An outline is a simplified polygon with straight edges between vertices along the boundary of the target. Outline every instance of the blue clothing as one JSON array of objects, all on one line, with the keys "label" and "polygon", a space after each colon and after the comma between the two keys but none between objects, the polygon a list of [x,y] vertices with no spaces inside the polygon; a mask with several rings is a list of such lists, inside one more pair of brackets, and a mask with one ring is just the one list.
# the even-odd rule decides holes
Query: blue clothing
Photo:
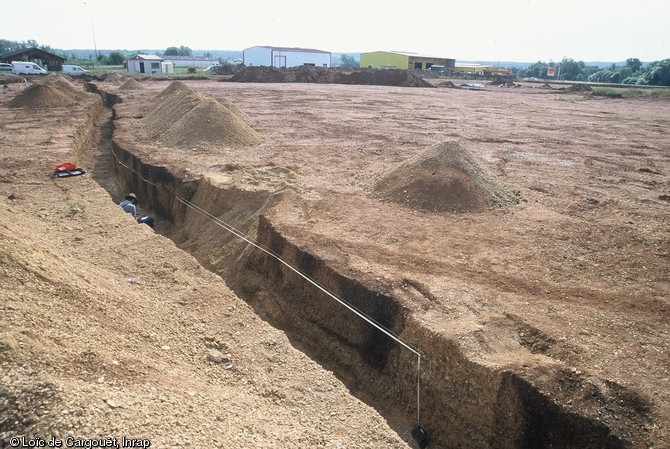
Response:
[{"label": "blue clothing", "polygon": [[125,200],[118,204],[120,205],[125,212],[129,213],[136,219],[140,218],[139,217],[136,207],[132,202],[128,200]]}]

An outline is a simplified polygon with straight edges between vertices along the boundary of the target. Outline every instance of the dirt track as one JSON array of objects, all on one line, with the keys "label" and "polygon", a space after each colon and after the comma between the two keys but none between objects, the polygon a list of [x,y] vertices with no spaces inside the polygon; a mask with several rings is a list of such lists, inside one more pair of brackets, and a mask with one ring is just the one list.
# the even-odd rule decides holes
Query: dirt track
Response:
[{"label": "dirt track", "polygon": [[[227,192],[271,192],[248,196],[246,215],[261,212],[277,234],[331,267],[400,302],[406,316],[437,339],[453,342],[458,353],[492,373],[513,372],[527,379],[564,408],[601,421],[618,437],[636,447],[666,447],[670,442],[670,379],[668,299],[668,196],[670,192],[667,130],[670,102],[649,100],[605,100],[532,88],[474,91],[367,86],[239,84],[198,81],[187,84],[205,96],[228,99],[249,117],[251,127],[265,139],[257,146],[224,147],[207,144],[175,149],[136,139],[142,135],[142,118],[165,83],[143,82],[143,89],[124,91],[115,83],[100,83],[99,87],[120,95],[115,136],[143,160],[195,178],[201,173]],[[195,318],[221,315],[221,329],[232,315],[208,301],[178,300],[184,293],[173,278],[193,276],[174,260],[185,256],[143,228],[141,246],[154,245],[159,256],[144,260],[145,250],[130,246],[131,256],[117,250],[132,225],[90,178],[72,179],[66,188],[42,178],[54,164],[71,155],[72,139],[85,113],[68,118],[64,110],[9,110],[2,107],[3,194],[19,220],[3,218],[3,254],[17,265],[2,290],[17,293],[16,279],[31,279],[24,267],[33,266],[11,248],[37,247],[41,253],[51,254],[50,241],[68,242],[68,234],[77,233],[76,247],[87,245],[87,289],[74,287],[76,294],[109,299],[122,283],[106,286],[116,273],[139,278],[144,287],[178,303]],[[384,174],[433,145],[448,140],[457,141],[523,200],[518,204],[477,213],[429,213],[377,199],[373,186]],[[29,333],[17,323],[40,316],[35,305],[8,294],[9,331],[3,334],[3,361],[17,373],[16,360],[24,360],[26,370],[50,366],[49,357],[65,357],[53,342],[64,337]],[[212,249],[222,246],[242,255],[243,249],[186,216],[187,229],[158,226],[208,266],[221,272],[239,291],[254,291],[254,307],[267,292],[237,277],[234,262]],[[426,354],[424,380],[427,386],[466,384],[468,379],[444,380],[429,341],[413,335]],[[95,344],[90,357],[81,331],[67,347],[98,370],[113,368]],[[42,376],[73,391],[94,381],[76,370]],[[115,309],[100,308],[80,316],[106,316],[140,302],[142,294],[119,301]],[[469,399],[466,386],[448,393],[463,401],[462,408],[439,413],[465,414]],[[67,253],[53,263],[54,270],[80,273]],[[158,373],[164,370],[160,351],[144,356]],[[219,291],[218,280],[202,272],[204,289]],[[260,308],[260,312],[290,328],[278,311]],[[188,360],[207,351],[206,340],[183,356]],[[253,436],[267,428],[246,415]],[[158,375],[140,384],[167,389]],[[93,160],[84,154],[91,142],[77,142],[82,161]],[[127,370],[128,383],[135,383],[143,370]],[[248,337],[261,348],[265,339],[253,339],[259,328],[254,325]],[[255,220],[235,224],[255,234]],[[427,398],[425,416],[440,419]],[[508,435],[503,447],[526,447]],[[36,221],[43,224],[35,232],[19,224]],[[294,383],[285,388],[304,388],[305,383],[288,373]],[[112,267],[94,268],[100,254]],[[323,364],[337,363],[337,357],[321,354]],[[53,290],[58,283],[48,275],[44,285]],[[119,340],[134,328],[119,326]],[[501,418],[482,412],[482,423]],[[372,442],[381,436],[369,434],[368,447],[381,447]],[[281,434],[283,422],[267,424]],[[39,288],[31,297],[44,304]],[[459,446],[482,447],[464,439]],[[248,270],[258,274],[263,260]],[[205,398],[219,397],[219,392],[206,392]],[[145,351],[140,341],[131,351]],[[268,434],[263,441],[275,441],[276,434]],[[63,226],[64,219],[83,223]],[[155,341],[168,337],[157,330]],[[232,358],[250,356],[242,350]],[[25,152],[14,152],[20,141]],[[72,211],[72,201],[84,211]],[[471,395],[484,388],[473,385]],[[63,121],[73,130],[64,133]],[[62,301],[73,295],[57,294]]]}]

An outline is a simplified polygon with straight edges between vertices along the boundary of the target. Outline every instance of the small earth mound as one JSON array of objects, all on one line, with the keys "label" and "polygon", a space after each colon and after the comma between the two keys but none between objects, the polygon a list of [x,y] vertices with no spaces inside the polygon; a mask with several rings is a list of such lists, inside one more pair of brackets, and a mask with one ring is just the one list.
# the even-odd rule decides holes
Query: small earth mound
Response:
[{"label": "small earth mound", "polygon": [[9,108],[48,108],[69,107],[78,104],[81,98],[86,95],[82,92],[77,92],[73,87],[74,93],[67,89],[54,84],[39,84],[35,83],[25,89],[8,103]]},{"label": "small earth mound", "polygon": [[169,86],[157,96],[155,105],[142,120],[147,135],[167,145],[190,148],[196,146],[208,145],[234,147],[256,145],[262,141],[262,137],[245,122],[246,116],[238,116],[233,108],[229,107],[225,102],[221,102],[203,95],[186,86],[183,82],[177,81]]},{"label": "small earth mound", "polygon": [[456,142],[444,142],[433,146],[385,174],[377,181],[374,187],[375,194],[382,198],[416,210],[427,212],[478,212],[518,202],[516,195],[490,173],[486,168],[481,165],[474,155]]},{"label": "small earth mound", "polygon": [[553,87],[547,83],[545,83],[538,87],[540,88],[553,89]]},{"label": "small earth mound", "polygon": [[387,86],[410,87],[436,87],[424,79],[416,73],[410,70],[394,69],[384,70],[386,69],[364,69],[366,70],[356,71],[349,74],[340,74],[336,82],[343,84],[378,85]]},{"label": "small earth mound", "polygon": [[438,88],[439,87],[449,88],[460,89],[460,87],[456,85],[451,81],[447,81],[437,84]]},{"label": "small earth mound", "polygon": [[77,100],[81,100],[86,97],[86,93],[82,89],[80,85],[70,77],[66,75],[57,75],[55,76],[50,76],[44,80],[41,84],[52,86],[62,93],[66,94]]},{"label": "small earth mound", "polygon": [[592,92],[592,88],[589,85],[585,84],[574,84],[576,85],[572,85],[569,87],[564,89],[565,91],[570,92]]},{"label": "small earth mound", "polygon": [[99,78],[101,81],[112,82],[112,83],[116,82],[120,82],[123,76],[120,74],[116,72],[111,72],[113,73],[107,73],[100,76]]},{"label": "small earth mound", "polygon": [[337,76],[341,74],[337,71],[330,68],[304,66],[290,69],[287,74],[286,79],[287,82],[314,83],[335,83]]},{"label": "small earth mound", "polygon": [[164,143],[181,147],[189,147],[201,144],[223,145],[236,147],[260,144],[262,140],[261,136],[227,108],[214,99],[207,98],[200,102],[190,111],[176,122],[160,137]]},{"label": "small earth mound", "polygon": [[119,89],[124,90],[138,90],[143,89],[143,85],[133,78],[132,78],[130,79],[129,79],[119,87]]},{"label": "small earth mound", "polygon": [[233,82],[244,82],[267,83],[281,83],[286,82],[285,72],[275,67],[257,66],[253,67],[246,67],[243,69],[236,72],[229,80]]},{"label": "small earth mound", "polygon": [[200,101],[204,100],[205,97],[187,86],[183,83],[178,81],[173,83],[156,96],[156,100],[153,106],[142,120],[147,134],[153,138],[157,138],[167,131],[175,122],[185,115],[197,105]]},{"label": "small earth mound", "polygon": [[160,99],[168,97],[175,93],[188,92],[196,93],[196,91],[187,86],[184,82],[180,81],[174,81],[166,88],[158,94],[157,99]]}]

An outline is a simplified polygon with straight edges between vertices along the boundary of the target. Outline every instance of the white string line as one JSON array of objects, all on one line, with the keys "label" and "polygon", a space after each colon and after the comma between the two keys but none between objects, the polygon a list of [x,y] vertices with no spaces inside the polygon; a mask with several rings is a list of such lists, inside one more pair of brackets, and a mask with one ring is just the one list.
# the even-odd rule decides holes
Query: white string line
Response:
[{"label": "white string line", "polygon": [[417,424],[420,424],[420,372],[421,354],[417,354]]},{"label": "white string line", "polygon": [[232,234],[270,256],[297,274],[305,280],[330,297],[383,333],[413,353],[417,356],[417,423],[420,423],[420,361],[422,353],[418,350],[413,348],[383,326],[354,307],[327,290],[308,276],[292,266],[271,250],[267,249],[254,240],[247,237],[238,230],[217,217],[188,200],[181,198],[177,193],[174,188],[158,184],[144,178],[141,174],[131,167],[125,164],[120,160],[112,148],[112,154],[117,162],[134,173],[141,179],[148,184],[168,190],[172,192],[177,200],[188,207],[205,215],[209,218],[216,224]]},{"label": "white string line", "polygon": [[389,330],[348,303],[330,292],[306,275],[286,262],[279,256],[243,234],[232,226],[193,203],[180,197],[176,192],[174,188],[158,184],[146,179],[139,173],[131,167],[121,162],[112,149],[114,156],[118,163],[130,170],[140,177],[143,181],[154,186],[170,190],[175,195],[176,199],[185,205],[207,216],[216,224],[223,228],[237,237],[269,255],[284,265],[321,291],[345,307],[401,345],[418,356],[422,353],[415,349],[403,341]]}]

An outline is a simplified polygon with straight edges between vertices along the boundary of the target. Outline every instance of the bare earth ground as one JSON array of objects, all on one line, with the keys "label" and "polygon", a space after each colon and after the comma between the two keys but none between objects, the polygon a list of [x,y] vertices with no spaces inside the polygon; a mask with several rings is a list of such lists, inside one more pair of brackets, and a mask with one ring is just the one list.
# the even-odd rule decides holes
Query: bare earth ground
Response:
[{"label": "bare earth ground", "polygon": [[[603,417],[638,448],[670,446],[670,342],[669,295],[670,102],[646,99],[600,99],[536,88],[468,90],[298,84],[246,84],[193,81],[187,85],[208,96],[228,99],[250,118],[251,125],[264,139],[259,146],[234,148],[202,147],[165,149],[150,139],[138,143],[138,152],[156,164],[207,175],[221,184],[260,188],[292,188],[298,195],[264,212],[280,232],[340,270],[353,270],[403,300],[419,322],[445,338],[455,338],[470,358],[484,364],[521,370],[537,364],[562,363],[576,376],[597,385],[605,399],[622,389],[640,405],[639,417]],[[400,447],[402,442],[371,409],[350,397],[336,379],[295,351],[280,334],[264,324],[214,276],[209,274],[167,240],[133,224],[107,195],[89,176],[52,181],[46,176],[57,163],[72,157],[72,140],[86,113],[59,109],[0,109],[1,195],[8,200],[1,216],[3,323],[1,352],[3,401],[36,397],[45,407],[31,407],[27,433],[149,437],[169,448],[189,437],[192,447],[206,447],[209,440],[240,447]],[[426,213],[375,198],[372,186],[386,172],[438,142],[456,140],[523,199],[518,205],[477,213]],[[125,100],[116,108],[121,120],[137,122],[167,82],[144,82],[141,89],[123,91],[118,84],[101,83],[99,87],[118,94]],[[208,351],[217,345],[230,354],[234,369],[208,362]]]},{"label": "bare earth ground", "polygon": [[[79,439],[127,438],[148,439],[154,448],[270,447],[407,447],[374,410],[352,397],[332,373],[327,372],[292,347],[284,335],[258,319],[251,309],[231,292],[220,278],[201,268],[194,259],[145,226],[134,223],[90,175],[55,180],[49,177],[57,163],[74,159],[73,146],[87,146],[87,142],[74,142],[86,120],[86,104],[68,109],[8,109],[5,103],[24,87],[13,85],[10,93],[2,95],[0,109],[0,193],[3,202],[0,217],[0,447],[15,447],[12,438],[26,436],[26,444],[58,437],[65,446],[68,435]],[[90,102],[100,98],[91,94]]]}]

